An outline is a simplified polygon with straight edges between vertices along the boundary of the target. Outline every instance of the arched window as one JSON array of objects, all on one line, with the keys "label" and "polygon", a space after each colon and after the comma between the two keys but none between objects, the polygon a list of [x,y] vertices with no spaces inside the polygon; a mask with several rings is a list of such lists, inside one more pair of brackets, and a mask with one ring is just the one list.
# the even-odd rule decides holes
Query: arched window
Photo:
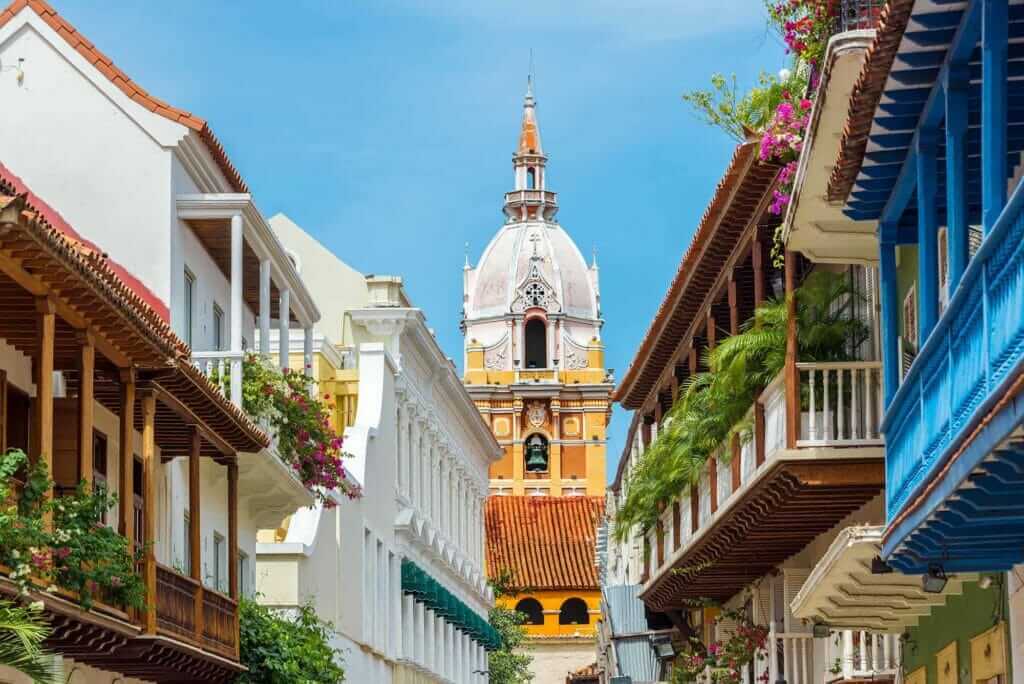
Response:
[{"label": "arched window", "polygon": [[536,189],[536,170],[532,167],[527,168],[527,189]]},{"label": "arched window", "polygon": [[548,456],[548,441],[543,435],[537,434],[533,434],[525,441],[525,470],[528,472],[547,472],[549,459]]},{"label": "arched window", "polygon": [[544,621],[543,610],[540,602],[533,598],[524,598],[517,603],[515,608],[516,612],[523,614],[525,617],[524,624],[533,625],[543,625]]},{"label": "arched window", "polygon": [[559,616],[559,625],[589,624],[590,620],[588,609],[586,604],[582,599],[573,597],[566,600],[561,606]]},{"label": "arched window", "polygon": [[546,352],[546,329],[544,321],[536,318],[526,322],[524,335],[525,339],[525,365],[527,369],[538,369],[547,367]]}]

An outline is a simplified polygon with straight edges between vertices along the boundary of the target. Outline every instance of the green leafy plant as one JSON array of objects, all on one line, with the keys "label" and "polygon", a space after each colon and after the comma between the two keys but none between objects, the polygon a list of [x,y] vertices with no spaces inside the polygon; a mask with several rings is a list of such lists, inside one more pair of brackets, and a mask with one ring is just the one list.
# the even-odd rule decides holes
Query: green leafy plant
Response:
[{"label": "green leafy plant", "polygon": [[41,601],[26,607],[9,601],[0,601],[0,666],[9,667],[27,676],[36,684],[55,684],[61,680],[61,672],[55,657],[43,649],[43,643],[50,633],[50,629],[43,617]]},{"label": "green leafy plant", "polygon": [[716,619],[719,623],[727,618],[737,624],[728,637],[706,645],[696,637],[691,637],[673,664],[673,684],[708,681],[718,684],[737,684],[742,681],[744,668],[758,660],[764,660],[767,656],[766,644],[768,635],[768,628],[754,624],[744,613],[734,611],[722,611]]},{"label": "green leafy plant", "polygon": [[241,684],[335,684],[344,681],[344,671],[340,664],[340,653],[330,645],[334,630],[333,625],[320,620],[312,606],[306,605],[299,608],[293,617],[288,617],[243,596],[239,605],[240,637],[240,656],[242,664],[249,669],[235,680]]},{"label": "green leafy plant", "polygon": [[526,636],[526,631],[523,625],[526,618],[523,614],[513,609],[502,606],[502,599],[510,599],[523,592],[522,588],[513,587],[513,573],[506,569],[489,582],[497,602],[490,612],[488,621],[500,636],[501,647],[489,653],[489,684],[521,684],[532,681],[533,676],[530,669],[533,658],[529,653],[524,651]]},{"label": "green leafy plant", "polygon": [[[331,492],[338,491],[353,499],[361,496],[361,489],[347,474],[343,464],[342,438],[333,428],[331,422],[332,397],[326,393],[321,400],[314,391],[315,381],[303,373],[294,372],[289,369],[278,370],[259,355],[250,353],[244,358],[242,392],[244,409],[253,417],[266,420],[277,437],[279,455],[321,504],[329,508],[335,505]],[[215,383],[229,384],[230,377],[220,377],[215,373],[211,378]]]},{"label": "green leafy plant", "polygon": [[740,92],[735,74],[728,78],[719,72],[712,75],[710,88],[691,91],[683,95],[683,99],[691,108],[698,119],[709,125],[719,128],[736,141],[743,142],[767,129],[779,105],[793,93],[802,93],[806,88],[807,71],[803,69],[783,69],[777,77],[762,71],[756,85],[745,93]]},{"label": "green leafy plant", "polygon": [[[657,439],[651,444],[628,479],[626,500],[616,513],[614,533],[619,540],[625,540],[637,526],[645,533],[652,529],[664,505],[678,499],[686,487],[698,481],[711,454],[734,437],[742,439],[750,429],[746,417],[756,397],[781,371],[785,364],[788,316],[786,302],[780,299],[770,301],[757,309],[753,318],[744,323],[740,333],[724,339],[704,357],[708,370],[689,378],[659,431]],[[868,334],[865,324],[853,315],[852,307],[857,298],[844,275],[817,270],[810,275],[796,292],[798,354],[801,361],[849,361]]]},{"label": "green leafy plant", "polygon": [[[9,578],[17,584],[23,597],[36,588],[52,593],[62,589],[76,593],[83,608],[89,609],[98,598],[109,604],[143,609],[145,605],[145,588],[135,569],[143,556],[142,551],[133,551],[128,540],[103,523],[103,515],[117,505],[117,498],[99,487],[90,491],[83,482],[79,484],[74,494],[48,499],[46,495],[54,485],[42,460],[32,463],[21,450],[10,450],[0,458],[0,533],[0,564],[10,568]],[[24,483],[17,487],[18,473],[24,473]],[[51,524],[45,522],[49,516]]]}]

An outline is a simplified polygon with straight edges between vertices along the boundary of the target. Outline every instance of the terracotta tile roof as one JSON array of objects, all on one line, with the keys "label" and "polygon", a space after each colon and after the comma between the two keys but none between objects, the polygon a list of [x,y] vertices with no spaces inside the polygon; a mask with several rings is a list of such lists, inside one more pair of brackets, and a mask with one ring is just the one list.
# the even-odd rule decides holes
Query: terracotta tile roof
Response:
[{"label": "terracotta tile roof", "polygon": [[868,51],[860,74],[851,91],[848,114],[841,141],[839,155],[830,177],[827,193],[828,200],[834,202],[845,202],[861,169],[876,108],[881,98],[901,41],[912,12],[914,0],[889,0],[881,16],[874,40]]},{"label": "terracotta tile roof", "polygon": [[750,222],[759,218],[755,213],[772,188],[779,169],[778,165],[761,162],[758,158],[759,144],[752,140],[737,146],[732,159],[699,223],[692,240],[633,360],[612,397],[628,409],[641,409],[644,402],[680,343],[697,309],[701,307],[707,294],[703,274],[713,274],[716,278],[724,261],[720,251],[706,258],[717,238],[721,239],[724,229],[743,231]]},{"label": "terracotta tile roof", "polygon": [[514,584],[532,590],[597,589],[599,585],[595,556],[597,528],[604,512],[604,500],[600,497],[557,497],[493,496],[487,500],[485,521],[487,540],[486,562],[489,575],[493,577],[505,570],[512,571]]},{"label": "terracotta tile roof", "polygon": [[206,121],[191,113],[177,108],[153,96],[132,80],[105,55],[43,0],[14,0],[0,14],[0,29],[25,7],[32,10],[51,27],[70,45],[129,97],[150,111],[183,125],[197,132],[234,191],[241,193],[249,193],[248,187],[228,158],[223,146],[218,140]]},{"label": "terracotta tile roof", "polygon": [[[0,164],[0,210],[17,210],[17,234],[13,233],[9,224],[0,234],[0,248],[27,244],[37,253],[56,265],[59,269],[35,268],[40,278],[55,280],[53,289],[60,297],[115,312],[117,316],[104,316],[92,322],[99,332],[112,339],[131,356],[131,362],[141,370],[174,370],[200,392],[206,405],[215,409],[220,415],[229,417],[235,437],[232,441],[242,451],[241,445],[259,448],[269,446],[269,439],[244,411],[230,402],[191,362],[191,349],[174,332],[165,317],[122,276],[123,267],[115,266],[95,244],[82,240],[74,230],[61,219],[58,225],[51,223],[51,217],[60,217],[52,208],[25,188],[24,184]],[[130,343],[129,335],[142,341],[127,351]],[[73,287],[72,277],[85,287]]]}]

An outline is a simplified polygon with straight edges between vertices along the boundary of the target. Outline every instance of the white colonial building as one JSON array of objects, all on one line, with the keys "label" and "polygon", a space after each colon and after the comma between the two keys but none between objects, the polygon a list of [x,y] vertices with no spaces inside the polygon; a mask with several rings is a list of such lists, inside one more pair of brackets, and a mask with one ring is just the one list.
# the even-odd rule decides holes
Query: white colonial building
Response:
[{"label": "white colonial building", "polygon": [[[237,407],[241,405],[241,367],[244,351],[253,349],[257,329],[305,329],[308,350],[312,342],[312,327],[320,315],[293,264],[255,204],[247,186],[205,121],[151,96],[45,3],[18,1],[0,14],[0,98],[4,112],[0,135],[0,163],[63,217],[85,244],[105,252],[127,280],[191,348],[196,365],[208,371],[232,369],[232,383],[221,388]],[[199,479],[204,509],[201,524],[189,517],[189,476],[186,453],[165,454],[157,470],[157,560],[165,572],[181,568],[193,581],[237,598],[255,586],[256,530],[276,524],[285,513],[312,503],[313,498],[272,448],[238,455],[237,547],[229,548],[229,528],[232,524],[224,467],[203,458]],[[200,524],[201,560],[191,573],[190,526]],[[98,443],[117,453],[117,430],[98,424]],[[104,476],[113,491],[118,490],[119,464],[112,456]]]},{"label": "white colonial building", "polygon": [[[300,510],[275,531],[264,533],[258,546],[258,588],[267,604],[288,609],[311,602],[321,617],[334,623],[349,682],[486,682],[488,641],[493,637],[485,623],[494,599],[484,576],[483,507],[488,487],[487,472],[501,451],[457,376],[453,363],[441,351],[420,310],[411,306],[397,277],[361,276],[283,215],[270,219],[275,231],[309,279],[310,287],[329,313],[316,327],[313,367],[323,393],[333,393],[339,405],[358,405],[350,421],[339,412],[339,421],[346,423],[344,451],[348,470],[364,489],[362,499],[341,501],[335,509],[311,508]],[[332,345],[330,335],[342,341]]]}]

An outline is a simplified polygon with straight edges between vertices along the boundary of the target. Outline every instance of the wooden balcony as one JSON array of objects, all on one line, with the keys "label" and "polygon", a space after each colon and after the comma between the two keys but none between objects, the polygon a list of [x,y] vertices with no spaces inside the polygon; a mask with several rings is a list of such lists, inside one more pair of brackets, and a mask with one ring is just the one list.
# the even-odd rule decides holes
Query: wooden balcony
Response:
[{"label": "wooden balcony", "polygon": [[[878,495],[884,486],[882,442],[877,429],[880,416],[880,365],[876,362],[847,363],[798,363],[794,375],[800,381],[794,392],[787,392],[784,373],[765,389],[752,408],[748,419],[755,427],[749,439],[724,446],[711,458],[700,480],[664,511],[659,525],[648,541],[652,550],[649,572],[640,596],[653,611],[683,609],[687,600],[702,598],[726,600]],[[801,398],[799,413],[787,401],[787,393]],[[788,425],[797,425],[796,433],[791,435]]]},{"label": "wooden balcony", "polygon": [[922,573],[933,563],[941,563],[947,571],[1004,570],[1024,560],[1024,505],[1018,493],[1024,481],[1024,413],[1019,396],[1024,383],[1024,222],[1024,186],[1020,184],[968,266],[952,298],[920,350],[888,408],[884,421],[887,444],[887,511],[890,527],[882,550],[894,566],[907,573]]}]

